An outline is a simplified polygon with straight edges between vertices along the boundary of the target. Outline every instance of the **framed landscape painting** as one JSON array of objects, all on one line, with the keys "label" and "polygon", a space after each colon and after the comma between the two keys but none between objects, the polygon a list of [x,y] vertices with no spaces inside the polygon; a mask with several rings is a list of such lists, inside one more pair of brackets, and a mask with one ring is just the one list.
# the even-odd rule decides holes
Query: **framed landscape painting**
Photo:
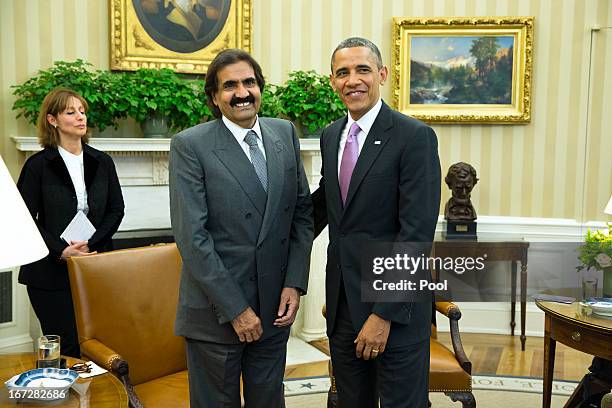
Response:
[{"label": "framed landscape painting", "polygon": [[251,52],[251,0],[109,0],[111,21],[110,58],[111,69],[120,70],[136,70],[140,68],[170,68],[177,72],[200,74],[204,74],[209,64],[219,51],[229,48],[240,48]]},{"label": "framed landscape painting", "polygon": [[454,123],[526,123],[530,122],[533,33],[533,17],[481,17],[477,18],[394,18],[393,40],[394,44],[392,74],[394,84],[393,93],[393,103],[399,111],[427,122]]}]

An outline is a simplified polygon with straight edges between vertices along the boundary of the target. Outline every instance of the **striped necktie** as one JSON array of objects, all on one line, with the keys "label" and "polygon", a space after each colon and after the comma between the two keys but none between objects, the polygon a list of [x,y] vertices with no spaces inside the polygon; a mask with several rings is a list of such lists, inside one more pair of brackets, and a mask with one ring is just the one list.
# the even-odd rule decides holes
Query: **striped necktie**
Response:
[{"label": "striped necktie", "polygon": [[346,203],[351,177],[359,155],[359,145],[357,135],[361,129],[355,121],[351,126],[349,130],[342,156],[339,175],[339,184],[343,206]]},{"label": "striped necktie", "polygon": [[250,158],[255,171],[260,181],[265,192],[267,193],[268,184],[266,160],[258,145],[257,140],[257,135],[255,131],[249,130],[244,139],[244,140],[249,146]]}]

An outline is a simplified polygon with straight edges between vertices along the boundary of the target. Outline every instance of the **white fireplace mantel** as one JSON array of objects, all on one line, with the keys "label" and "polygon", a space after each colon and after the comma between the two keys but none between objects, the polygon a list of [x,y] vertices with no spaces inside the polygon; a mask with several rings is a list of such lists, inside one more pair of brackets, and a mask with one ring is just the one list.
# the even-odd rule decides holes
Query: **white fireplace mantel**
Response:
[{"label": "white fireplace mantel", "polygon": [[[126,214],[118,231],[150,230],[170,229],[168,187],[168,155],[171,139],[167,138],[159,139],[133,138],[93,138],[89,140],[91,146],[107,153],[112,157],[115,164],[126,204]],[[300,144],[305,171],[312,187],[318,183],[320,167],[319,139],[301,139]],[[35,137],[16,136],[12,138],[18,150],[29,156],[42,149]]]},{"label": "white fireplace mantel", "polygon": [[[126,152],[130,153],[145,152],[169,152],[171,138],[148,139],[144,138],[91,138],[90,145],[95,148],[107,152]],[[18,150],[24,152],[35,152],[41,150],[36,137],[14,136],[13,139]],[[319,139],[300,139],[300,147],[302,151],[319,151]]]}]

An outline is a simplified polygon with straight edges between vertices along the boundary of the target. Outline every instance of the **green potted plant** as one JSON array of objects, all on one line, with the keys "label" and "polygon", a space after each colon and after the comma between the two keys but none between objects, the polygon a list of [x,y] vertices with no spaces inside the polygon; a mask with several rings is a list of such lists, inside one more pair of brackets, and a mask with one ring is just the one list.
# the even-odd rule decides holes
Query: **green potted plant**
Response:
[{"label": "green potted plant", "polygon": [[280,112],[296,123],[298,128],[302,131],[305,137],[319,137],[323,128],[346,113],[344,105],[331,86],[327,77],[311,71],[294,71],[289,74],[289,79],[277,90]]},{"label": "green potted plant", "polygon": [[586,268],[588,270],[592,268],[603,271],[603,296],[612,298],[612,223],[609,223],[607,233],[600,231],[592,231],[588,228],[585,238],[585,244],[578,248],[579,253],[578,258],[582,264],[576,268],[578,272]]},{"label": "green potted plant", "polygon": [[59,87],[67,87],[82,95],[89,104],[88,121],[88,127],[96,127],[101,131],[110,126],[117,128],[117,120],[126,117],[125,107],[123,101],[119,96],[119,76],[108,71],[92,70],[92,65],[80,59],[73,62],[56,61],[51,68],[38,71],[38,74],[19,85],[13,86],[13,93],[16,97],[12,109],[18,112],[17,118],[22,116],[30,123],[35,125],[38,117],[40,107],[45,96],[53,89]]},{"label": "green potted plant", "polygon": [[126,73],[123,78],[123,85],[121,91],[121,99],[127,102],[127,115],[133,118],[140,123],[145,137],[167,137],[170,128],[177,130],[191,126],[206,120],[212,115],[206,104],[206,97],[204,91],[204,82],[200,80],[189,80],[183,79],[169,69],[140,69],[132,73]]},{"label": "green potted plant", "polygon": [[280,106],[278,96],[278,86],[271,84],[266,84],[261,96],[261,105],[259,110],[258,115],[262,117],[268,117],[277,118],[281,116]]}]

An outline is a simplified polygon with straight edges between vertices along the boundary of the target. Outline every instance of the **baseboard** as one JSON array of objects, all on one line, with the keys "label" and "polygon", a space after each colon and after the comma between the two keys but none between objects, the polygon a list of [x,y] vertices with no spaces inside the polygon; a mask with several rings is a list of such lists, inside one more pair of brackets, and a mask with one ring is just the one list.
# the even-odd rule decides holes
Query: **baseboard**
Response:
[{"label": "baseboard", "polygon": [[12,353],[25,352],[32,352],[34,349],[33,340],[29,335],[25,334],[0,339],[0,354]]}]

